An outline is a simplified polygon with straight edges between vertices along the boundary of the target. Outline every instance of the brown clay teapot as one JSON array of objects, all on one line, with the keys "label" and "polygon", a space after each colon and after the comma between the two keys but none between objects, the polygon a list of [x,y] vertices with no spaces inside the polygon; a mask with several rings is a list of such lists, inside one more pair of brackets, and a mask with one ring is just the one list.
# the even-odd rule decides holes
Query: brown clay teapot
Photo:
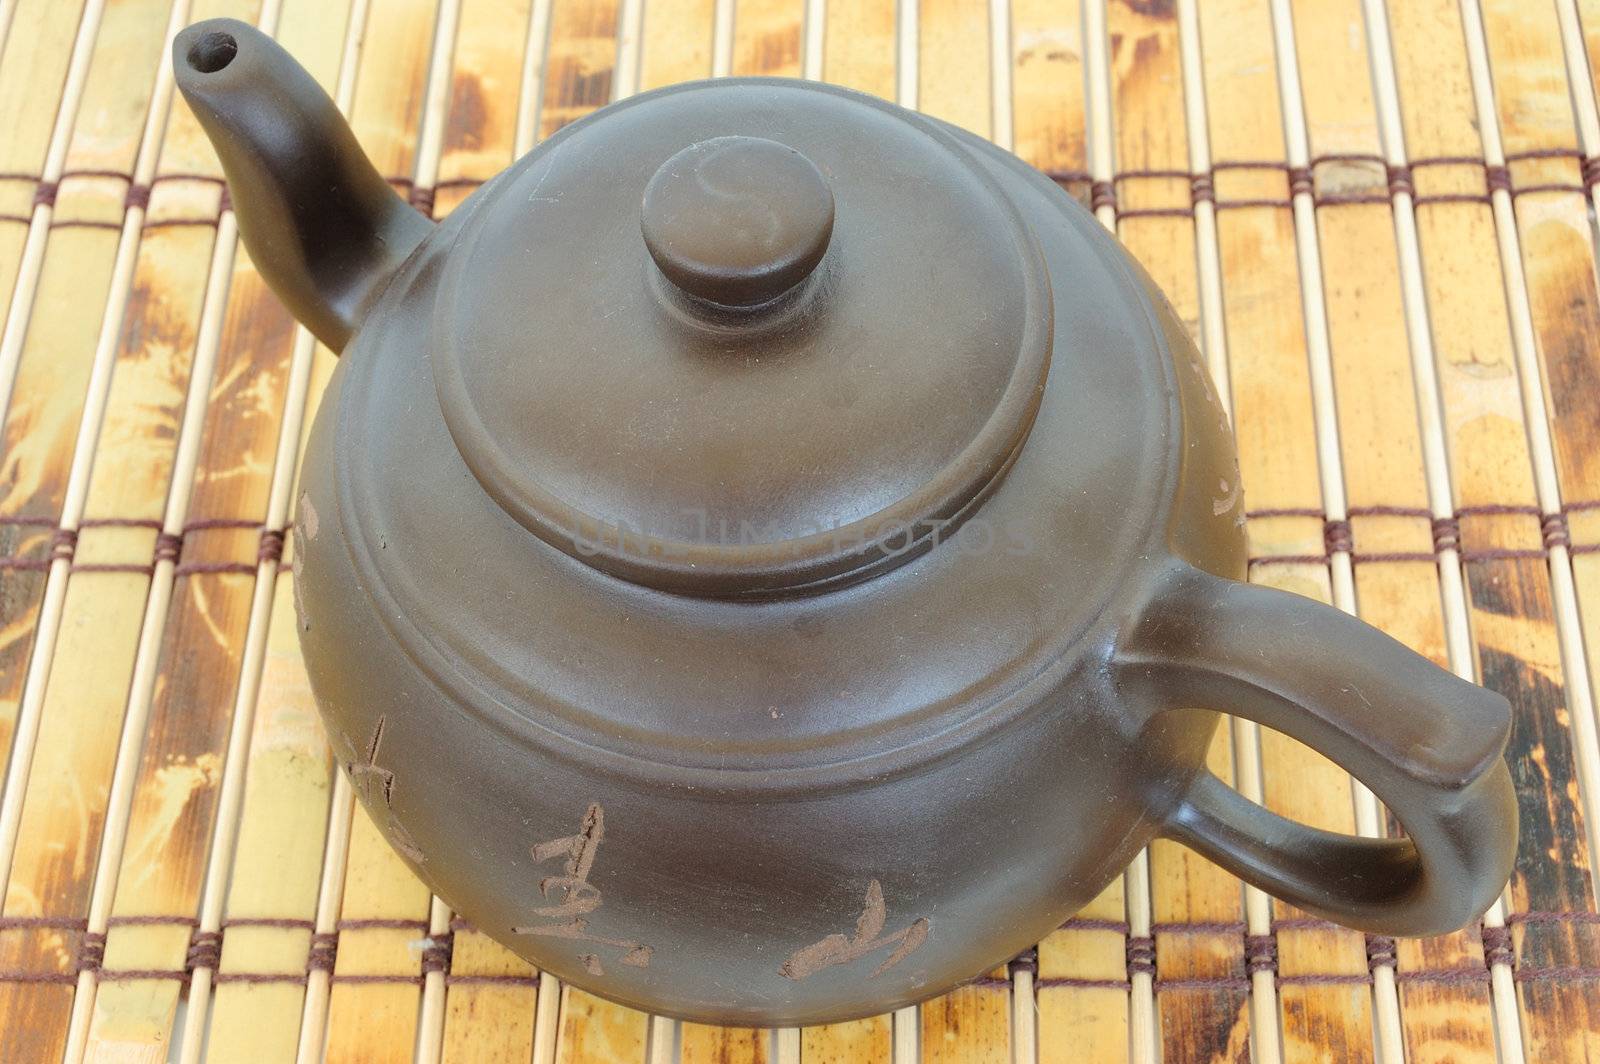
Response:
[{"label": "brown clay teapot", "polygon": [[[1230,430],[1190,340],[1150,281],[1111,237],[1045,177],[979,139],[881,101],[815,83],[727,78],[645,93],[564,128],[435,225],[391,194],[326,96],[277,44],[243,23],[221,20],[190,27],[174,43],[177,82],[222,156],[244,241],[266,279],[319,338],[344,353],[310,436],[295,532],[301,643],[332,744],[374,820],[427,884],[478,927],[561,979],[638,1008],[701,1020],[765,1025],[818,1023],[903,1006],[974,976],[1036,942],[1100,891],[1156,835],[1177,839],[1305,910],[1372,932],[1418,936],[1458,928],[1490,905],[1507,877],[1517,837],[1504,700],[1443,671],[1358,620],[1311,600],[1245,583],[1244,512]],[[1203,768],[1220,710],[1298,737],[1352,771],[1393,808],[1409,837],[1359,840],[1291,823],[1247,801]]]}]

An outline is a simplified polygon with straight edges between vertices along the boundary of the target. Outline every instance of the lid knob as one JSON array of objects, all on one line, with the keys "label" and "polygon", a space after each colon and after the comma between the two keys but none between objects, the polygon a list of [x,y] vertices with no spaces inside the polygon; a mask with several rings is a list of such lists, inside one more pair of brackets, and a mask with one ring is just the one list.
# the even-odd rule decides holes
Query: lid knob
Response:
[{"label": "lid knob", "polygon": [[828,247],[834,219],[834,197],[821,171],[799,151],[769,139],[728,135],[695,143],[673,155],[655,173],[644,191],[641,219],[644,240],[659,269],[673,284],[693,297],[721,306],[747,308],[773,300],[806,278],[822,259]]}]

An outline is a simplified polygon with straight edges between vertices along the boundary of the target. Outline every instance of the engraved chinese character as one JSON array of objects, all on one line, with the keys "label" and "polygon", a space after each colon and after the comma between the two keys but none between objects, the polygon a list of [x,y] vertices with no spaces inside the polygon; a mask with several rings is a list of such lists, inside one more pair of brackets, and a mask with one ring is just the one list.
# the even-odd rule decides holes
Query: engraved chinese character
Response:
[{"label": "engraved chinese character", "polygon": [[[529,852],[537,864],[565,856],[562,874],[546,876],[539,883],[540,896],[555,903],[535,908],[533,914],[551,922],[532,926],[519,926],[512,929],[515,934],[568,939],[610,947],[621,951],[621,964],[642,968],[648,967],[654,949],[647,945],[602,937],[589,932],[587,916],[602,906],[602,892],[588,880],[604,834],[604,813],[599,803],[591,803],[577,834],[537,844]],[[600,976],[604,971],[599,955],[586,953],[580,958],[589,974]]]},{"label": "engraved chinese character", "polygon": [[882,934],[887,914],[882,888],[878,880],[873,879],[868,886],[863,911],[851,936],[835,933],[792,954],[779,970],[783,977],[798,981],[828,967],[850,963],[873,952],[893,946],[892,952],[870,973],[869,979],[882,974],[919,948],[927,938],[930,921],[926,918],[919,918],[900,931],[886,935]]}]

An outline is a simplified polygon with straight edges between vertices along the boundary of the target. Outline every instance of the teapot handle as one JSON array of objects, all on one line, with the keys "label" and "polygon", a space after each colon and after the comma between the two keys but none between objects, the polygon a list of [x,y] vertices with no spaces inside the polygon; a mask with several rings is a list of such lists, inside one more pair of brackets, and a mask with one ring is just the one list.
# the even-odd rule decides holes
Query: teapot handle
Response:
[{"label": "teapot handle", "polygon": [[1286,819],[1249,800],[1204,769],[1171,808],[1161,834],[1187,845],[1243,879],[1311,913],[1375,934],[1426,935],[1454,931],[1489,908],[1507,881],[1516,850],[1518,807],[1503,754],[1511,723],[1506,698],[1467,682],[1341,610],[1295,594],[1218,577],[1181,563],[1163,573],[1157,592],[1118,652],[1121,679],[1143,687],[1168,708],[1201,707],[1226,711],[1274,728],[1322,752],[1366,784],[1393,810],[1409,837],[1377,840],[1327,832]]}]

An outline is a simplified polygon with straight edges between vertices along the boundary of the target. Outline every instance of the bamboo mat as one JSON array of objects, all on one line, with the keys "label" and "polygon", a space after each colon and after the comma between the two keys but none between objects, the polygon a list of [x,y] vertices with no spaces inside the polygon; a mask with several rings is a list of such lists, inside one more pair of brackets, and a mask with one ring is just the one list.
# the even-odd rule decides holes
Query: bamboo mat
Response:
[{"label": "bamboo mat", "polygon": [[[1600,1060],[1600,925],[1595,896],[1600,764],[1591,670],[1600,669],[1600,294],[1591,208],[1600,178],[1600,0],[1373,0],[417,0],[0,0],[0,292],[9,307],[0,344],[0,869],[0,1060],[713,1062],[1456,1061]],[[557,984],[462,923],[403,869],[360,810],[325,746],[295,645],[284,534],[302,432],[333,362],[268,294],[238,243],[214,157],[162,65],[167,37],[187,21],[225,14],[259,22],[335,94],[376,163],[420,210],[440,216],[545,135],[607,101],[678,80],[731,73],[818,77],[898,100],[987,135],[1058,178],[1143,260],[1201,342],[1237,428],[1249,504],[1252,578],[1335,603],[1510,697],[1517,715],[1510,756],[1522,799],[1522,852],[1506,895],[1477,928],[1436,940],[1394,942],[1340,930],[1273,902],[1176,846],[1158,842],[1088,909],[1009,966],[920,1008],[831,1028],[753,1032],[655,1020]],[[1213,769],[1276,810],[1340,831],[1391,830],[1369,792],[1296,743],[1238,721],[1218,734]]]}]

